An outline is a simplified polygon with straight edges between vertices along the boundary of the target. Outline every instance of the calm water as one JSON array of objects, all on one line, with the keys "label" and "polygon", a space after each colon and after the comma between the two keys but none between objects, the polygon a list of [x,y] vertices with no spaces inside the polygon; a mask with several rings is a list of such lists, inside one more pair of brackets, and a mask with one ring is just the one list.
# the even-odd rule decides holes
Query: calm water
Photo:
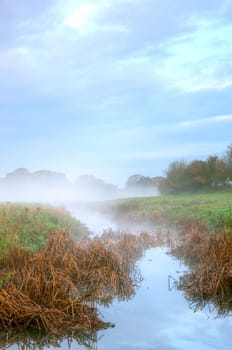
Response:
[{"label": "calm water", "polygon": [[[143,275],[144,279],[134,298],[126,302],[115,302],[107,309],[102,308],[100,311],[104,320],[115,323],[115,327],[97,333],[98,341],[93,345],[92,349],[96,350],[130,350],[145,349],[160,350],[193,350],[232,349],[232,332],[232,318],[215,319],[215,315],[208,310],[201,311],[194,313],[189,307],[188,303],[184,298],[182,293],[173,289],[169,291],[168,275],[178,278],[180,272],[185,270],[185,266],[181,266],[179,262],[167,254],[164,248],[155,248],[147,251],[144,257],[140,260],[139,265]],[[87,347],[79,345],[75,340],[70,345],[65,339],[60,346],[46,346],[42,349],[73,349],[87,349]],[[94,214],[92,226],[95,222],[97,232],[105,228],[112,226],[106,219],[102,220]],[[32,349],[32,347],[23,347],[15,344],[7,348],[13,350]],[[83,222],[85,218],[90,222],[91,214],[82,217],[79,211],[78,216]],[[90,229],[94,229],[93,225]]]}]

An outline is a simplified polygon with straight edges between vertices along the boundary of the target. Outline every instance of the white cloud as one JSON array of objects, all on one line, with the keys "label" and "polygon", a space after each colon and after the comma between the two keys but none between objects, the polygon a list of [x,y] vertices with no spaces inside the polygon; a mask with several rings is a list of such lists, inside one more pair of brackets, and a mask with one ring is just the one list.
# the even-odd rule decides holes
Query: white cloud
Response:
[{"label": "white cloud", "polygon": [[227,142],[200,142],[198,143],[190,143],[179,145],[173,145],[168,148],[162,148],[164,147],[157,144],[156,149],[151,151],[146,151],[126,153],[120,157],[127,160],[136,159],[144,160],[167,159],[184,159],[193,157],[197,157],[198,153],[202,157],[206,157],[210,154],[215,152],[215,149],[221,150],[226,148]]},{"label": "white cloud", "polygon": [[161,78],[165,80],[169,87],[187,92],[194,92],[211,89],[223,89],[232,86],[232,67],[231,63],[232,49],[231,43],[232,31],[232,25],[227,23],[222,24],[221,22],[214,20],[205,20],[197,18],[193,18],[188,23],[196,29],[175,39],[171,39],[167,42],[163,44],[163,53],[167,53],[154,69],[159,74]]},{"label": "white cloud", "polygon": [[232,115],[217,115],[219,116],[214,116],[206,118],[204,118],[193,120],[185,121],[177,124],[178,126],[183,127],[191,127],[208,124],[230,121],[232,121]]}]

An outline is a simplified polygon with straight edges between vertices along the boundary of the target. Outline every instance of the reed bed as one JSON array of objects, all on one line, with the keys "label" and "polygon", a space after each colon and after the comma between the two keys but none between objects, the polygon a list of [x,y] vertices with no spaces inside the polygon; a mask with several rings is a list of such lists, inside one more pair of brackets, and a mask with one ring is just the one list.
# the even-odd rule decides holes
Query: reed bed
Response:
[{"label": "reed bed", "polygon": [[218,234],[214,233],[210,234],[200,227],[193,228],[189,231],[185,227],[180,234],[179,244],[171,251],[176,257],[183,260],[185,264],[190,267],[190,271],[181,276],[178,285],[178,289],[184,292],[186,298],[189,302],[194,311],[204,308],[207,305],[214,307],[218,316],[226,316],[231,314],[232,308],[232,236],[227,233],[222,233]]},{"label": "reed bed", "polygon": [[65,232],[58,232],[50,236],[44,249],[33,253],[17,247],[8,251],[1,263],[0,279],[1,283],[0,296],[0,330],[16,329],[21,330],[33,329],[53,334],[59,334],[67,330],[71,331],[94,330],[108,327],[112,325],[101,320],[98,314],[97,304],[108,304],[116,297],[120,299],[128,299],[132,297],[141,280],[141,275],[135,263],[143,253],[146,248],[158,245],[157,239],[145,233],[137,236],[122,234],[115,235],[111,232],[105,233],[102,238],[87,239],[79,244]]},{"label": "reed bed", "polygon": [[204,262],[205,258],[205,249],[208,245],[208,241],[216,236],[211,232],[206,224],[200,221],[190,218],[184,220],[178,221],[175,226],[175,229],[170,231],[166,236],[166,243],[171,249],[171,253],[180,260],[181,260],[187,265],[192,268],[197,264]]}]

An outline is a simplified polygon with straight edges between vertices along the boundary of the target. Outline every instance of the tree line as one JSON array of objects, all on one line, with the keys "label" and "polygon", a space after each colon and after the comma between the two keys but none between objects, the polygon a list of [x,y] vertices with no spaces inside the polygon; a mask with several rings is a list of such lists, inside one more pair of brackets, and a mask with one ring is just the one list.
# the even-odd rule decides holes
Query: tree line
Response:
[{"label": "tree line", "polygon": [[193,192],[213,189],[214,190],[232,188],[232,144],[227,147],[227,148],[222,157],[215,155],[211,155],[205,160],[194,160],[188,163],[188,162],[181,160],[175,161],[170,164],[166,172],[166,176],[160,180],[158,187],[161,193],[172,194],[186,192]]}]

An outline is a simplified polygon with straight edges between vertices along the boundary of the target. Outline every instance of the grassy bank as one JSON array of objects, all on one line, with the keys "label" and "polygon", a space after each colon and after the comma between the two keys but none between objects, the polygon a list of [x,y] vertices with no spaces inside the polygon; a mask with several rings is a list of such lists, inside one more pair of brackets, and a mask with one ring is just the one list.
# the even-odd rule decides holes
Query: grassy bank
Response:
[{"label": "grassy bank", "polygon": [[203,222],[208,225],[211,230],[232,233],[232,192],[226,192],[224,193],[193,194],[151,197],[141,198],[131,198],[112,201],[105,205],[104,209],[112,213],[115,217],[135,220],[138,219],[150,219],[157,223],[170,222],[172,223],[179,222],[188,218]]},{"label": "grassy bank", "polygon": [[73,217],[63,208],[56,208],[49,206],[7,203],[0,205],[0,252],[2,253],[10,248],[15,246],[23,248],[27,250],[34,251],[38,250],[44,247],[50,234],[59,231],[65,231],[79,240],[88,235],[86,227]]}]

